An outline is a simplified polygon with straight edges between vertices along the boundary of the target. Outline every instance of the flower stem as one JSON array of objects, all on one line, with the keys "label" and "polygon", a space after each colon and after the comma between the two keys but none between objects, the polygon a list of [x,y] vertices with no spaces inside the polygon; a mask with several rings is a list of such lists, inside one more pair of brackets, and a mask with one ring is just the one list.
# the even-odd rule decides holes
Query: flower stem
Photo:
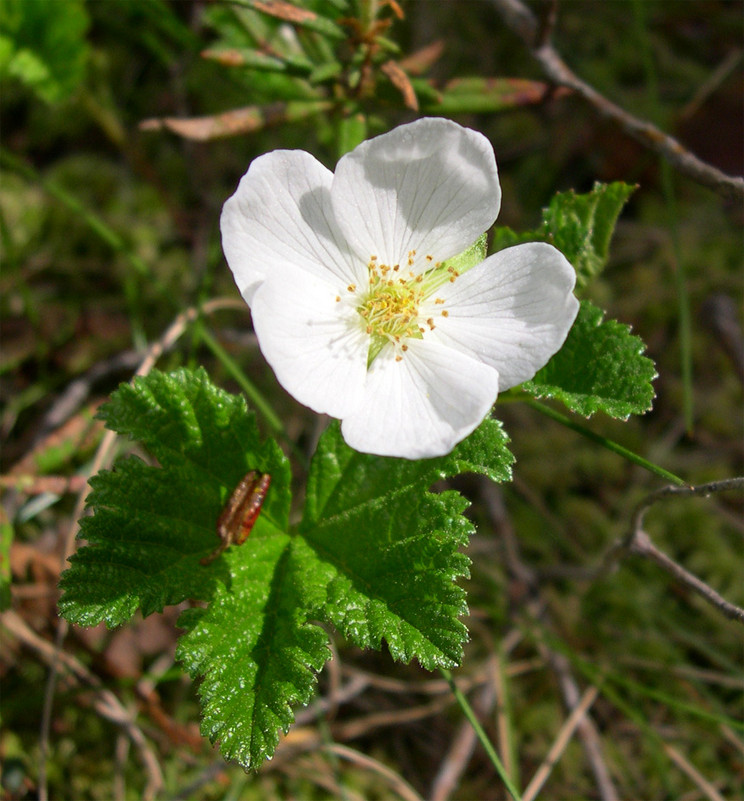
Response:
[{"label": "flower stem", "polygon": [[653,463],[616,442],[596,433],[565,415],[542,403],[531,398],[523,398],[526,404],[537,411],[571,429],[588,439],[601,445],[607,449],[621,456],[631,462],[679,486],[689,486],[684,480],[666,469]]},{"label": "flower stem", "polygon": [[205,326],[201,326],[199,334],[204,343],[213,353],[239,385],[257,411],[261,413],[273,431],[280,435],[285,436],[285,430],[281,420],[276,414],[269,403],[258,390],[247,378],[239,366]]},{"label": "flower stem", "polygon": [[516,801],[521,801],[521,796],[511,781],[495,749],[481,725],[467,699],[457,686],[450,671],[440,667],[440,671],[448,683],[459,706],[471,725],[475,733],[510,795]]}]

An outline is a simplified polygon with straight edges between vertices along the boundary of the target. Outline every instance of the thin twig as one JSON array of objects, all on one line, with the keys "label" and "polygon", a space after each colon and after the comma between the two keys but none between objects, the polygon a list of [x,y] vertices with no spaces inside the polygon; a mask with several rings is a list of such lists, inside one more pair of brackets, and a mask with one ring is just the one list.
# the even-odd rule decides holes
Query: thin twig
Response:
[{"label": "thin twig", "polygon": [[575,731],[585,718],[588,711],[600,693],[596,686],[591,686],[584,693],[578,704],[574,707],[558,733],[544,760],[534,774],[523,794],[523,801],[534,801],[537,797],[548,778],[553,768],[563,754]]},{"label": "thin twig", "polygon": [[323,750],[331,752],[340,757],[374,773],[387,782],[393,791],[404,801],[423,801],[420,795],[400,776],[389,768],[378,761],[344,745],[336,744],[324,746]]},{"label": "thin twig", "polygon": [[698,158],[678,141],[647,121],[637,118],[606,98],[571,70],[549,40],[541,41],[539,24],[532,11],[519,0],[491,0],[492,5],[499,11],[507,25],[521,37],[547,77],[557,85],[572,89],[591,105],[600,115],[614,121],[630,136],[647,148],[659,154],[681,173],[701,184],[714,190],[726,198],[742,202],[744,198],[744,178],[731,176]]},{"label": "thin twig", "polygon": [[700,496],[707,497],[714,493],[744,488],[744,477],[736,477],[692,487],[667,486],[651,493],[636,506],[632,517],[631,528],[621,548],[614,550],[618,553],[624,550],[650,559],[669,573],[677,580],[696,593],[730,619],[744,623],[744,610],[725,599],[706,583],[680,565],[656,546],[643,528],[644,517],[649,508],[658,501],[673,496]]},{"label": "thin twig", "polygon": [[626,536],[613,542],[600,558],[597,565],[589,568],[572,567],[539,571],[541,576],[567,577],[576,580],[596,581],[616,569],[623,557],[630,553],[650,559],[689,589],[695,592],[730,619],[744,624],[744,609],[728,601],[702,580],[688,571],[656,546],[643,528],[644,517],[649,508],[662,499],[677,496],[698,496],[707,497],[714,493],[744,488],[744,477],[736,477],[695,486],[666,486],[646,496],[636,507],[632,515],[630,528]]},{"label": "thin twig", "polygon": [[707,584],[683,567],[662,551],[655,546],[647,533],[641,529],[637,529],[629,545],[630,552],[650,559],[684,585],[695,592],[729,619],[744,623],[744,609],[728,601]]},{"label": "thin twig", "polygon": [[[97,713],[121,728],[138,750],[147,775],[147,783],[143,793],[143,799],[149,800],[155,797],[164,784],[163,774],[156,756],[150,747],[141,729],[111,690],[104,688],[99,678],[73,656],[58,649],[57,645],[41,637],[28,626],[19,615],[12,610],[6,610],[1,617],[2,625],[27,647],[34,651],[56,674],[61,666],[78,681],[94,689],[96,693],[93,704]],[[39,798],[47,790],[39,782]]]}]

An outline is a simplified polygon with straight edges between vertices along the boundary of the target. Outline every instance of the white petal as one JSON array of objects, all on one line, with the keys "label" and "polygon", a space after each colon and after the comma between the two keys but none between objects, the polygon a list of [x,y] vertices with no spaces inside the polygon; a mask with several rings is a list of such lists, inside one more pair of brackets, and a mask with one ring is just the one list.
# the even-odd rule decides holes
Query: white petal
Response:
[{"label": "white petal", "polygon": [[335,275],[345,285],[362,280],[366,274],[366,261],[362,264],[351,256],[347,245],[334,220],[329,196],[333,174],[306,152],[277,150],[264,155],[253,161],[234,194],[224,205],[220,222],[224,252],[241,293],[249,304],[258,285],[272,271],[292,265],[315,275]]},{"label": "white petal", "polygon": [[275,276],[267,279],[256,289],[252,304],[253,323],[261,349],[283,387],[300,402],[317,412],[341,417],[357,406],[362,399],[366,374],[368,341],[350,298],[342,298],[341,302],[336,302],[336,293],[330,285],[308,273],[296,271],[289,282]]},{"label": "white petal", "polygon": [[[511,247],[493,255],[436,292],[446,303],[436,307],[436,338],[451,347],[461,349],[496,369],[499,373],[501,392],[530,379],[561,347],[575,319],[579,305],[573,294],[575,271],[563,255],[552,246],[540,242]],[[448,317],[441,317],[441,309],[446,309]]]},{"label": "white petal", "polygon": [[396,361],[392,348],[385,350],[373,361],[368,375],[365,396],[361,404],[343,419],[342,432],[347,444],[358,450],[379,455],[404,457],[411,459],[435,457],[445,454],[477,427],[488,413],[498,394],[499,377],[495,370],[468,356],[431,341],[409,340],[407,350],[400,361]]},{"label": "white petal", "polygon": [[382,264],[405,264],[408,251],[417,250],[417,270],[429,268],[423,257],[430,254],[436,262],[459,254],[492,225],[499,211],[501,194],[493,148],[483,135],[444,119],[424,118],[362,143],[338,162],[331,190],[331,198],[338,223],[362,260],[376,254]]}]

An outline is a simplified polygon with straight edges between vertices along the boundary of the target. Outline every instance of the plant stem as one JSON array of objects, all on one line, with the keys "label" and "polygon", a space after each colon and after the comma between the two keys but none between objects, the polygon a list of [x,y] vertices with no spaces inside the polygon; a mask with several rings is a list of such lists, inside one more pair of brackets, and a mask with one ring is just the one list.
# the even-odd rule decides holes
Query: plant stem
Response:
[{"label": "plant stem", "polygon": [[596,433],[565,415],[542,403],[531,398],[525,398],[524,402],[530,407],[576,432],[590,440],[621,456],[631,462],[679,486],[689,486],[683,479],[663,468],[653,463],[616,442]]},{"label": "plant stem", "polygon": [[200,332],[201,339],[213,353],[239,385],[255,408],[262,414],[273,431],[285,437],[284,427],[280,419],[276,414],[270,404],[246,376],[239,366],[210,332],[202,325]]},{"label": "plant stem", "polygon": [[482,727],[467,699],[457,686],[450,671],[444,668],[440,668],[441,673],[447,681],[459,706],[471,725],[475,733],[510,795],[516,801],[522,801],[518,790],[514,786],[486,733]]}]

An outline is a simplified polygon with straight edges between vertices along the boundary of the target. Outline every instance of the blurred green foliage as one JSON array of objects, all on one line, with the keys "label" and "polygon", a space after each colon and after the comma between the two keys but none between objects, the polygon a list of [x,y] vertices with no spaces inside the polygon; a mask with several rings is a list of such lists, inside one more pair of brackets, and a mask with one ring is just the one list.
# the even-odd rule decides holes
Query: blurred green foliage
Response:
[{"label": "blurred green foliage", "polygon": [[80,84],[84,78],[89,49],[86,37],[90,22],[83,0],[66,0],[62,2],[50,0],[4,0],[0,7],[0,79],[17,78],[48,103],[55,103],[68,97]]}]

